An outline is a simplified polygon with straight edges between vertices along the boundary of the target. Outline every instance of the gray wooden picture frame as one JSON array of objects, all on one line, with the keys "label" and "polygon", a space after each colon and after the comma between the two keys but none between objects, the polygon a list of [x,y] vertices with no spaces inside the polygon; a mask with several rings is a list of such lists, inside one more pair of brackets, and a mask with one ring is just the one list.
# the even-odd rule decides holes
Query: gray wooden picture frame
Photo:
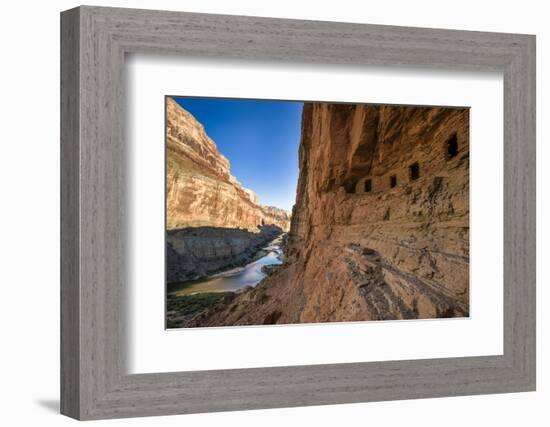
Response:
[{"label": "gray wooden picture frame", "polygon": [[[508,34],[246,17],[82,6],[61,13],[61,413],[79,419],[94,419],[191,413],[418,398],[527,391],[535,390],[535,36]],[[326,64],[407,66],[457,70],[490,70],[504,73],[504,318],[503,355],[416,360],[128,375],[126,367],[125,281],[127,276],[125,208],[126,175],[124,62],[126,53],[157,53],[199,57],[254,59]]]}]

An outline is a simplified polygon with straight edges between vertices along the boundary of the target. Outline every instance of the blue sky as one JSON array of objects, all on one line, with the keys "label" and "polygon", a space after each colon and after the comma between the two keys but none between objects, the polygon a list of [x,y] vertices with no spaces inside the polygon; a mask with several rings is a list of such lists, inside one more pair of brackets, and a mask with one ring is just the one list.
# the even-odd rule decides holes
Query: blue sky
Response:
[{"label": "blue sky", "polygon": [[204,127],[210,138],[214,140],[219,150],[231,162],[231,172],[243,186],[252,190],[258,194],[261,204],[274,206],[290,210],[295,202],[296,188],[298,176],[298,150],[300,141],[302,102],[206,98],[174,97],[177,103],[192,114]]}]

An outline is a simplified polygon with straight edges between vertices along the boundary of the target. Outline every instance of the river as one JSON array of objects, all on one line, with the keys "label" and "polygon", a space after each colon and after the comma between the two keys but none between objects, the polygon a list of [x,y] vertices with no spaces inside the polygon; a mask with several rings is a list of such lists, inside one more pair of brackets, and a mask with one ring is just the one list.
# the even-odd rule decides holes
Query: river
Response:
[{"label": "river", "polygon": [[254,287],[268,275],[262,271],[262,266],[273,265],[278,265],[282,264],[282,250],[281,248],[282,236],[279,236],[263,249],[266,254],[260,258],[244,266],[225,271],[205,278],[176,284],[169,285],[168,292],[175,295],[179,296],[210,292],[222,292],[235,291],[249,286]]}]

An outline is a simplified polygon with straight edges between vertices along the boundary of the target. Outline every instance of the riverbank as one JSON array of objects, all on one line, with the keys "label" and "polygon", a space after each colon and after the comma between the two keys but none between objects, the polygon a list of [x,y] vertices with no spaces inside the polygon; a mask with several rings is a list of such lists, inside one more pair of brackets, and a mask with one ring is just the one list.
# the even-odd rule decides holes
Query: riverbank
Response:
[{"label": "riverbank", "polygon": [[205,278],[167,285],[167,304],[166,308],[167,328],[187,327],[193,319],[214,305],[219,304],[226,306],[238,295],[256,287],[267,277],[283,264],[283,252],[282,247],[285,243],[284,234],[272,240],[269,244],[258,251],[254,260],[244,266],[227,270]]},{"label": "riverbank", "polygon": [[258,233],[253,233],[245,229],[209,227],[192,227],[167,231],[166,239],[167,261],[167,284],[171,284],[204,278],[223,271],[244,266],[260,256],[259,251],[271,241],[282,234],[283,230],[279,227],[274,225],[259,226]]},{"label": "riverbank", "polygon": [[209,292],[207,293],[202,293],[180,296],[173,294],[167,294],[166,311],[166,327],[170,329],[183,327],[188,322],[197,314],[205,310],[214,304],[223,301],[225,304],[231,302],[234,297],[235,293],[231,292]]}]

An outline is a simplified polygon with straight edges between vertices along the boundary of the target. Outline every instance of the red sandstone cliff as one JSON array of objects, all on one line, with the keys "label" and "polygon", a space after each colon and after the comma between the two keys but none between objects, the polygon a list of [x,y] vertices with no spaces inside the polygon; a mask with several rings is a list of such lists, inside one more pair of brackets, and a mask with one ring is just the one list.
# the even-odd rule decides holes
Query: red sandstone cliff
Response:
[{"label": "red sandstone cliff", "polygon": [[469,111],[465,109],[308,103],[304,105],[300,154],[300,172],[296,204],[294,209],[284,265],[253,289],[244,292],[229,303],[219,303],[195,318],[188,326],[228,325],[454,317],[469,316]]},{"label": "red sandstone cliff", "polygon": [[287,232],[290,224],[290,215],[285,210],[259,204],[257,195],[251,190],[245,188],[230,174],[230,162],[218,150],[214,142],[209,138],[201,124],[188,112],[181,107],[171,98],[167,98],[166,103],[167,133],[166,137],[167,181],[166,209],[167,213],[167,226],[169,230],[190,227],[207,226],[229,228],[244,228],[254,232],[258,232],[258,225],[271,224],[277,225]]}]

